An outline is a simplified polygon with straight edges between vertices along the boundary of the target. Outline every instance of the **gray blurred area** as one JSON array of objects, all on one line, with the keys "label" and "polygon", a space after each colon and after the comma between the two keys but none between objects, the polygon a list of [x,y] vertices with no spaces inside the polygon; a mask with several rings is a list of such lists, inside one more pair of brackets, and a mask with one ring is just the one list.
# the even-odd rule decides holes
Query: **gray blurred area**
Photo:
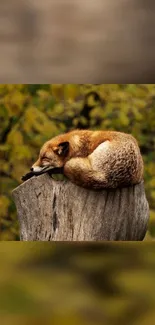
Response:
[{"label": "gray blurred area", "polygon": [[0,0],[0,83],[48,83],[52,82],[57,83],[98,83],[102,82],[107,83],[136,83],[141,82],[145,83],[154,82],[155,62],[154,58],[155,52],[154,14],[155,4],[154,0],[84,0],[35,0],[31,1],[17,0]]}]

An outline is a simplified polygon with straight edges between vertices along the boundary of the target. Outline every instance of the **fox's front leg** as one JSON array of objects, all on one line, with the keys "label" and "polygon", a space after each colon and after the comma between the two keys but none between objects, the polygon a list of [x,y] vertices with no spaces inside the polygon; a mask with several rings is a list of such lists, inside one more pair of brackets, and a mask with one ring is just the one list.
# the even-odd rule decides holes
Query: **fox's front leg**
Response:
[{"label": "fox's front leg", "polygon": [[108,183],[108,180],[106,180],[106,176],[104,173],[97,171],[93,170],[89,156],[85,158],[72,158],[67,162],[66,163],[64,167],[64,175],[69,178],[72,182],[83,187],[88,188],[97,189],[106,187]]}]

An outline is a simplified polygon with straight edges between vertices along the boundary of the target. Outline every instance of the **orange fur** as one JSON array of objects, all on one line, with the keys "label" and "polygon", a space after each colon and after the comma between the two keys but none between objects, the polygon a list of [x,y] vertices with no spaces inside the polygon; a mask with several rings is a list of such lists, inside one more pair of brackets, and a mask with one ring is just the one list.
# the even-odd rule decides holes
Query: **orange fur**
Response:
[{"label": "orange fur", "polygon": [[64,134],[59,135],[46,142],[41,149],[39,158],[33,166],[33,168],[37,166],[39,167],[47,165],[55,167],[64,167],[64,173],[70,180],[78,185],[89,188],[99,189],[100,188],[110,187],[114,188],[116,187],[139,183],[143,177],[143,163],[139,148],[136,139],[131,135],[124,133],[113,131],[102,131],[80,130],[75,130]]}]

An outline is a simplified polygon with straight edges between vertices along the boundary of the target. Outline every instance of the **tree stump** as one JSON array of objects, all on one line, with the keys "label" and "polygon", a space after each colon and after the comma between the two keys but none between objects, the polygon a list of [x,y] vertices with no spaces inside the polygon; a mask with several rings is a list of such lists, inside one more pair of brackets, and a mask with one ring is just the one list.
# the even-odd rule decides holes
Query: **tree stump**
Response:
[{"label": "tree stump", "polygon": [[98,190],[90,190],[77,186],[69,181],[55,181],[47,174],[36,177],[33,177],[13,190],[12,194],[16,205],[18,218],[20,226],[20,239],[24,241],[87,241],[116,240],[118,241],[143,240],[146,234],[149,215],[149,208],[145,193],[143,182],[133,186],[122,188]]}]

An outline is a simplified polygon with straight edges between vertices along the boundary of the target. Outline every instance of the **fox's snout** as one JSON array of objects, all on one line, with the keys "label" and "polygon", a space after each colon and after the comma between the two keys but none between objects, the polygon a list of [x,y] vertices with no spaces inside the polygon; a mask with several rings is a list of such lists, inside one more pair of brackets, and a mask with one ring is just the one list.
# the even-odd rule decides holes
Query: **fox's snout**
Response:
[{"label": "fox's snout", "polygon": [[43,167],[39,166],[35,166],[33,165],[30,169],[30,171],[37,172],[38,172],[42,171],[45,167],[46,166]]},{"label": "fox's snout", "polygon": [[31,167],[30,170],[33,172],[38,172],[40,171],[45,167],[41,166],[41,162],[39,158]]}]

